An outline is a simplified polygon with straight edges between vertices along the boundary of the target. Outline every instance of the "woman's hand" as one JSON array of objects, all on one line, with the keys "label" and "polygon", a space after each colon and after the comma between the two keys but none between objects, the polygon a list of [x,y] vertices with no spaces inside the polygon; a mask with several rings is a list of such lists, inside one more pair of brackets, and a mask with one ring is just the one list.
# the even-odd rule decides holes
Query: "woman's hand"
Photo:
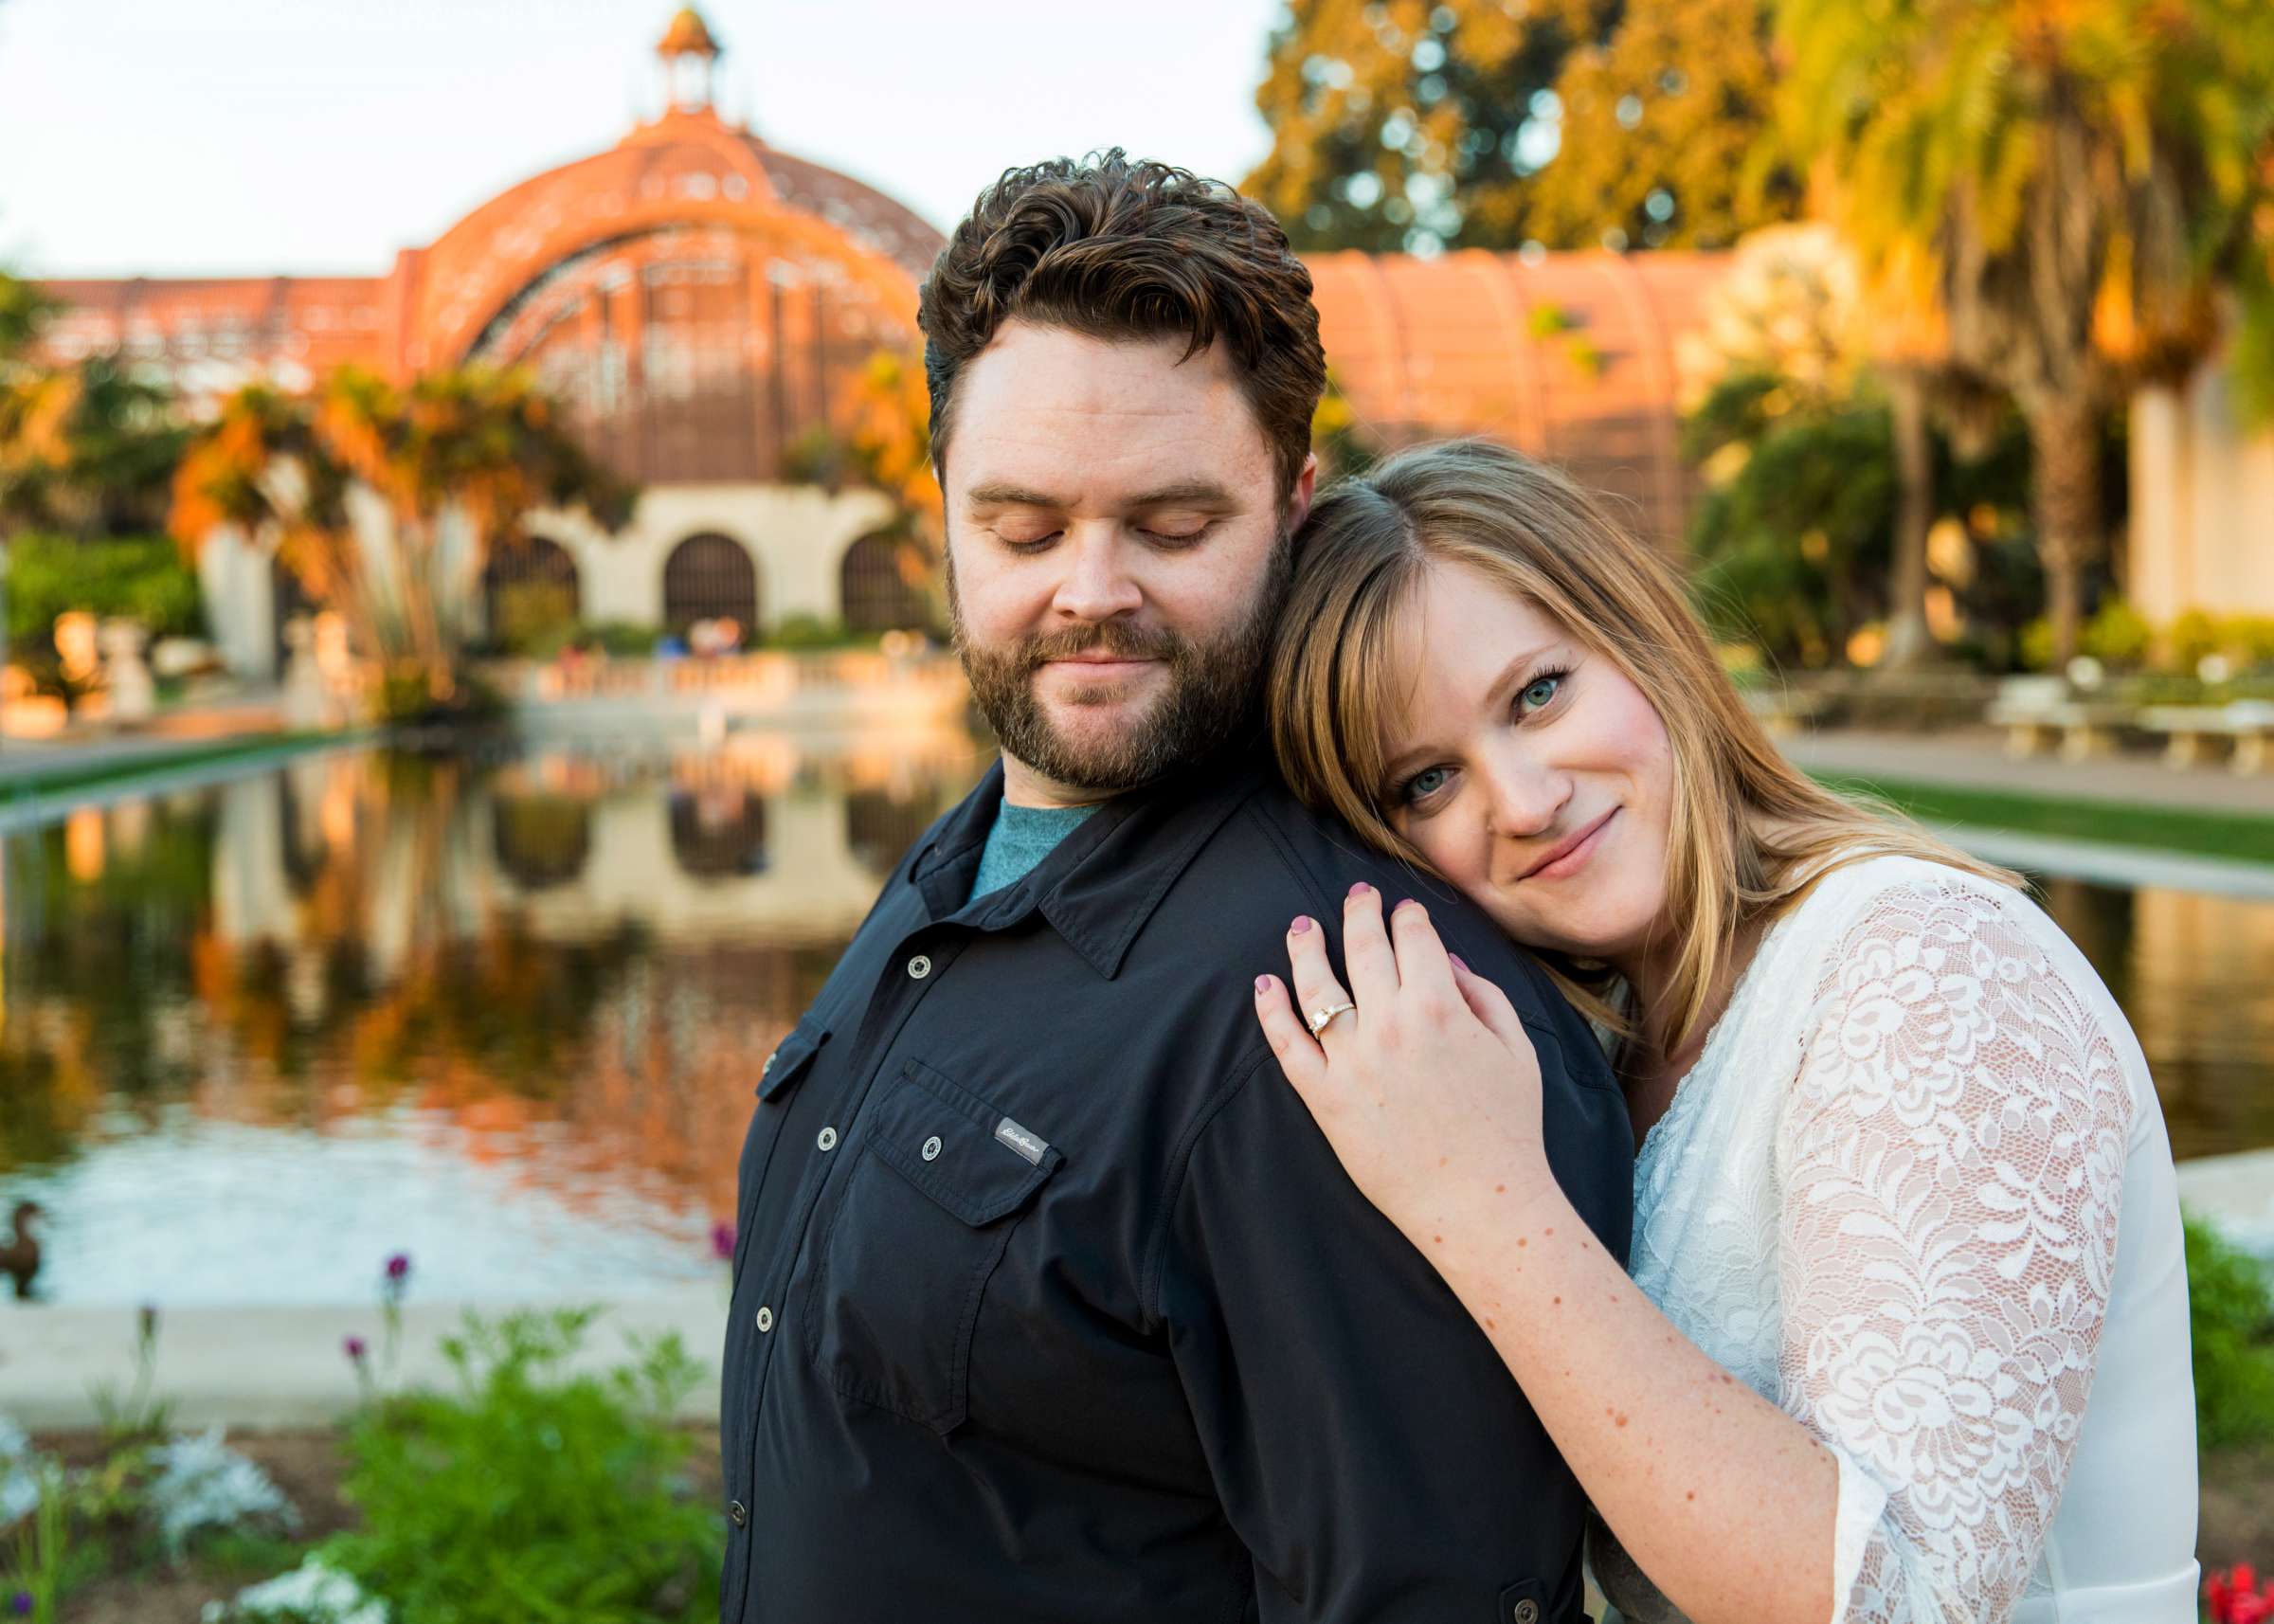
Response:
[{"label": "woman's hand", "polygon": [[[1308,917],[1295,919],[1288,936],[1294,1002],[1280,979],[1264,975],[1255,982],[1256,1013],[1280,1064],[1360,1190],[1427,1254],[1441,1246],[1445,1217],[1488,1195],[1504,1199],[1510,1193],[1542,1187],[1547,1177],[1542,1139],[1542,1094],[1536,1053],[1506,995],[1449,956],[1420,903],[1399,903],[1384,930],[1381,893],[1362,883],[1345,899],[1343,952],[1351,985],[1346,992],[1330,968],[1323,929]],[[1353,1004],[1311,1035],[1306,1021],[1344,1004]]]}]

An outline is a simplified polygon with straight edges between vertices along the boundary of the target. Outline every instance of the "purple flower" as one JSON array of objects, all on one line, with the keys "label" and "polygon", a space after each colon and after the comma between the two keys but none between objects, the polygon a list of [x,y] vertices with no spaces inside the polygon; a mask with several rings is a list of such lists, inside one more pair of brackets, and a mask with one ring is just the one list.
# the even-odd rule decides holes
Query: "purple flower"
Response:
[{"label": "purple flower", "polygon": [[721,1221],[714,1224],[712,1233],[712,1240],[714,1255],[719,1261],[731,1261],[734,1254],[737,1236],[736,1226],[731,1222]]},{"label": "purple flower", "polygon": [[368,1350],[365,1339],[359,1336],[350,1335],[344,1340],[344,1352],[351,1362],[359,1365],[364,1362]]},{"label": "purple flower", "polygon": [[9,1604],[11,1613],[17,1616],[26,1616],[32,1613],[35,1603],[32,1596],[28,1591],[17,1590],[12,1594]]},{"label": "purple flower", "polygon": [[385,1268],[386,1276],[389,1281],[400,1282],[406,1279],[410,1272],[411,1262],[407,1254],[398,1253],[390,1256],[387,1261]]}]

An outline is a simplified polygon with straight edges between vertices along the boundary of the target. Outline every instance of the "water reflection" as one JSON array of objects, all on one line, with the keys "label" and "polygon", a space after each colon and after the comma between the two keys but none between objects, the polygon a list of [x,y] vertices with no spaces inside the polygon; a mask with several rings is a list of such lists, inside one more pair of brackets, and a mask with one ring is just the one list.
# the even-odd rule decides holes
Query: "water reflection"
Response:
[{"label": "water reflection", "polygon": [[[0,1209],[30,1196],[50,1211],[45,1292],[57,1301],[337,1301],[364,1299],[387,1253],[413,1252],[423,1296],[498,1298],[622,1291],[711,1274],[710,1225],[731,1216],[735,1162],[758,1063],[813,996],[893,862],[982,766],[966,737],[893,737],[821,751],[788,736],[739,735],[710,750],[552,749],[478,759],[337,751],[201,791],[80,808],[54,824],[7,837],[0,873]],[[2181,1156],[2274,1144],[2274,904],[2046,881],[2046,905],[2107,977],[2149,1052]]]},{"label": "water reflection", "polygon": [[785,738],[751,737],[702,753],[549,752],[486,761],[352,752],[312,757],[210,790],[79,810],[58,824],[8,837],[0,1017],[0,1195],[31,1194],[51,1211],[45,1295],[66,1300],[299,1301],[360,1299],[375,1259],[396,1246],[414,1250],[426,1293],[490,1297],[625,1290],[710,1272],[709,1226],[732,1215],[734,1163],[757,1064],[810,999],[904,848],[978,773],[975,747],[958,733],[821,752]]}]

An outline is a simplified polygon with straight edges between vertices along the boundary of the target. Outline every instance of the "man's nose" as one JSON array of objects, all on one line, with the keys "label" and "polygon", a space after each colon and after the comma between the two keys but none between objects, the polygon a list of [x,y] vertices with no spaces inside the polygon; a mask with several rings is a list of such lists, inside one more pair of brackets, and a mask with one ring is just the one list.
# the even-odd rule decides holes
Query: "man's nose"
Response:
[{"label": "man's nose", "polygon": [[1127,551],[1110,533],[1092,532],[1073,534],[1061,551],[1067,568],[1052,600],[1052,609],[1070,620],[1102,622],[1134,612],[1143,604],[1143,594],[1128,567]]}]

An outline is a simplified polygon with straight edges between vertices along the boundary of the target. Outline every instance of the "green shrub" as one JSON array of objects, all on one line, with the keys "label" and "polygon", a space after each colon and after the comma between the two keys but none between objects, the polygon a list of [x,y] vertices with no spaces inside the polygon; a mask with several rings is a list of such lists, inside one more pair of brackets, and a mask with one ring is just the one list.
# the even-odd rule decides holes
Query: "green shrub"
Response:
[{"label": "green shrub", "polygon": [[2220,651],[2223,640],[2219,624],[2211,614],[2194,608],[2178,615],[2165,630],[2162,641],[2168,661],[2180,674],[2192,676],[2203,659]]},{"label": "green shrub", "polygon": [[2081,631],[2080,651],[2110,667],[2130,668],[2144,661],[2155,635],[2148,622],[2123,599],[2113,597],[2105,600]]},{"label": "green shrub", "polygon": [[825,620],[807,613],[795,613],[784,617],[764,640],[767,646],[786,651],[840,649],[874,642],[874,635],[850,632],[839,621]]},{"label": "green shrub", "polygon": [[2185,1243],[2189,1284],[2197,1423],[2200,1445],[2205,1451],[2274,1437],[2274,1299],[2265,1272],[2256,1260],[2221,1238],[2209,1225],[2192,1218],[2186,1223]]},{"label": "green shrub", "polygon": [[673,1408],[699,1380],[696,1368],[674,1336],[639,1348],[637,1362],[600,1377],[565,1372],[597,1310],[514,1314],[492,1323],[469,1314],[464,1331],[442,1344],[463,1388],[458,1396],[415,1395],[367,1411],[350,1429],[344,1494],[361,1512],[364,1525],[325,1544],[323,1561],[388,1600],[399,1624],[518,1624],[545,1618],[601,1624],[712,1619],[716,1614],[725,1526],[715,1507],[691,1500],[681,1477],[690,1439],[668,1423]]},{"label": "green shrub", "polygon": [[7,623],[10,653],[47,648],[56,617],[70,610],[86,610],[99,617],[125,617],[140,623],[153,637],[201,635],[203,627],[202,599],[197,576],[173,539],[160,535],[85,540],[47,533],[24,533],[7,542]]},{"label": "green shrub", "polygon": [[660,629],[653,625],[617,620],[589,623],[582,629],[576,641],[579,644],[595,647],[609,656],[621,658],[641,658],[652,655],[661,636]]}]

